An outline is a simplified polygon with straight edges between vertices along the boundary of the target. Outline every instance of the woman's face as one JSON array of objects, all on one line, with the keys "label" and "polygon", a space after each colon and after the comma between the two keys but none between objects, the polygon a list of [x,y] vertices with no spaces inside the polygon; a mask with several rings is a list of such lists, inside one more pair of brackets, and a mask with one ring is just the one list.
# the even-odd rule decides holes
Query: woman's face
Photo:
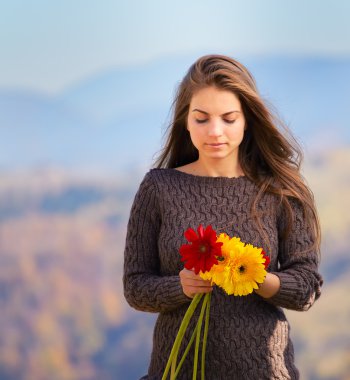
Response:
[{"label": "woman's face", "polygon": [[234,93],[211,86],[202,89],[195,93],[191,100],[187,120],[187,127],[193,144],[198,150],[200,159],[206,158],[217,159],[233,158],[237,160],[239,146],[243,139],[246,122],[243,113],[239,99]]}]

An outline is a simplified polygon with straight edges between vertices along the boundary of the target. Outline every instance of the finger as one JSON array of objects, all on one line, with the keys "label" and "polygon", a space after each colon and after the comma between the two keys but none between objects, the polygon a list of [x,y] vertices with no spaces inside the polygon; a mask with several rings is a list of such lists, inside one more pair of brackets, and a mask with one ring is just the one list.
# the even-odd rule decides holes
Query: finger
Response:
[{"label": "finger", "polygon": [[211,287],[211,283],[209,281],[194,279],[186,279],[180,282],[185,286],[194,286],[199,287],[197,286],[206,287]]},{"label": "finger", "polygon": [[180,274],[186,277],[192,277],[197,276],[194,272],[194,271],[186,269],[185,267],[184,269],[180,271]]},{"label": "finger", "polygon": [[186,287],[186,293],[196,294],[199,293],[208,293],[212,291],[213,290],[212,287],[196,287],[188,286],[190,287]]},{"label": "finger", "polygon": [[186,270],[181,271],[180,274],[181,277],[191,279],[195,279],[203,281],[208,281],[202,279],[199,274],[196,274],[192,271],[186,269]]}]

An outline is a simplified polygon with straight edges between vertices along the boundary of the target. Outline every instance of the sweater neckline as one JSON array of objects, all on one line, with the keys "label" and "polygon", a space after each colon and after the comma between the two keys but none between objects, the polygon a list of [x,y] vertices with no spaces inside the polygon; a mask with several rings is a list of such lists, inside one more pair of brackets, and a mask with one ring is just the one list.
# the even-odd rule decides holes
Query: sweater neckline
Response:
[{"label": "sweater neckline", "polygon": [[183,172],[174,168],[163,168],[162,170],[179,179],[184,181],[188,183],[195,184],[215,186],[220,186],[218,187],[227,186],[231,186],[235,184],[241,184],[239,183],[249,182],[248,177],[244,175],[236,177],[224,177],[220,176],[216,177],[208,176],[202,176]]}]

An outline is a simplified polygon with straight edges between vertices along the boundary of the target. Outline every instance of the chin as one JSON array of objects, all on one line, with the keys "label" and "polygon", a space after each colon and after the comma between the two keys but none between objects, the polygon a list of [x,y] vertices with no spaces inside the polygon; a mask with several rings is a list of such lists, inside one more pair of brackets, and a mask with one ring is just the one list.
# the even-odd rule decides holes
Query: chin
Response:
[{"label": "chin", "polygon": [[216,160],[222,159],[226,159],[227,157],[227,155],[221,154],[211,154],[213,155],[208,155],[205,157],[212,159],[218,159]]}]

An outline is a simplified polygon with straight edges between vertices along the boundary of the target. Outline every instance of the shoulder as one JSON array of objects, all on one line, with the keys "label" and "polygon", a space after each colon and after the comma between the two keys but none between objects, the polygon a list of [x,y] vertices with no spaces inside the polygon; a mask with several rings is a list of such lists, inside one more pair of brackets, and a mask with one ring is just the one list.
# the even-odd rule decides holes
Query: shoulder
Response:
[{"label": "shoulder", "polygon": [[161,181],[164,180],[170,176],[175,170],[176,169],[158,168],[151,168],[144,176],[141,183],[152,184],[156,184]]},{"label": "shoulder", "polygon": [[136,191],[135,199],[142,199],[145,197],[149,198],[150,197],[156,198],[159,191],[158,192],[159,173],[159,169],[151,169],[144,175],[139,185],[137,192]]},{"label": "shoulder", "polygon": [[145,174],[141,182],[139,191],[148,191],[154,192],[158,194],[162,191],[160,190],[166,188],[171,189],[181,180],[181,176],[176,175],[179,173],[180,175],[181,173],[174,169],[160,168],[152,168]]},{"label": "shoulder", "polygon": [[144,178],[143,181],[156,187],[162,184],[167,182],[172,179],[176,178],[177,170],[173,169],[163,168],[152,168],[146,173]]},{"label": "shoulder", "polygon": [[[164,186],[161,184],[167,182],[166,176],[168,176],[167,169],[150,169],[143,177],[134,198],[134,207],[144,207],[144,205],[152,205],[153,209],[157,209],[161,200],[167,192],[163,191]],[[166,186],[170,189],[172,187]]]},{"label": "shoulder", "polygon": [[149,182],[153,182],[156,187],[164,185],[175,186],[178,184],[182,185],[188,183],[194,185],[203,178],[184,170],[181,168],[151,168],[145,176],[145,180]]}]

